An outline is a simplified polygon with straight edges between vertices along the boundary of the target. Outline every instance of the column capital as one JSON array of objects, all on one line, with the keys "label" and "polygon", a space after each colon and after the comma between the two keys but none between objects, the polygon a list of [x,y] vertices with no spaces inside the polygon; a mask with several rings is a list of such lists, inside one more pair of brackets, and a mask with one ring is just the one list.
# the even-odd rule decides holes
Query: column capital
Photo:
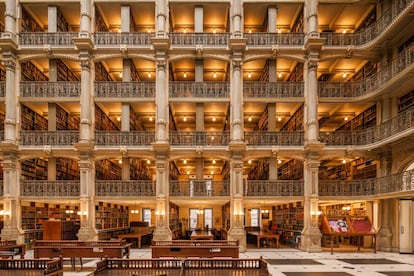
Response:
[{"label": "column capital", "polygon": [[317,68],[319,64],[319,60],[314,58],[312,58],[308,60],[307,66],[308,70],[317,70]]},{"label": "column capital", "polygon": [[91,62],[89,58],[83,57],[85,58],[81,58],[79,61],[80,65],[82,70],[86,70],[89,71],[91,67]]},{"label": "column capital", "polygon": [[6,69],[6,70],[10,70],[14,72],[16,68],[16,60],[14,56],[7,56],[3,55],[4,59],[2,62],[2,63]]}]

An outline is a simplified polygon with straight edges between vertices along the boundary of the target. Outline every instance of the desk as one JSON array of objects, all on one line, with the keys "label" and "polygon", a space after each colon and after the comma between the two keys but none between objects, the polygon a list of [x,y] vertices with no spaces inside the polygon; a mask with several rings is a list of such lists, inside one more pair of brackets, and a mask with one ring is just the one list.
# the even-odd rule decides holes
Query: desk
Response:
[{"label": "desk", "polygon": [[331,249],[331,254],[333,254],[333,252],[334,238],[345,237],[357,237],[357,248],[359,252],[360,250],[360,237],[369,236],[373,237],[372,238],[373,248],[374,253],[376,253],[376,233],[352,233],[342,232],[340,233],[337,232],[333,233],[327,233],[329,234],[323,233],[325,235],[331,236],[331,243],[330,241]]},{"label": "desk", "polygon": [[142,239],[145,235],[146,236],[152,235],[153,232],[151,231],[147,232],[139,233],[134,233],[122,234],[118,236],[118,239],[122,240],[127,239],[137,239],[137,244],[138,248],[141,248],[141,245]]},{"label": "desk", "polygon": [[193,240],[214,240],[214,235],[210,232],[212,231],[193,231],[191,234],[190,239]]},{"label": "desk", "polygon": [[279,248],[279,234],[275,234],[271,232],[267,232],[263,231],[259,230],[261,231],[248,231],[247,233],[250,235],[256,236],[257,238],[257,248],[260,248],[260,240],[263,238],[270,238],[275,239],[275,247],[278,248]]},{"label": "desk", "polygon": [[[24,257],[26,250],[26,244],[16,244],[15,241],[2,241],[0,244],[0,251],[5,253],[0,254],[5,257],[6,257],[14,255],[20,255],[21,259],[24,259]],[[8,256],[7,253],[7,252],[9,252]]]}]

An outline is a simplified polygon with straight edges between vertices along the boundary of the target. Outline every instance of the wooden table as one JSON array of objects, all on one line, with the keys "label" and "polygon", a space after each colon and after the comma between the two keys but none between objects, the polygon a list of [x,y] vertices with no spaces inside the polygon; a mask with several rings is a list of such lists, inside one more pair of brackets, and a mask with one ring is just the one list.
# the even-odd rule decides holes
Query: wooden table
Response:
[{"label": "wooden table", "polygon": [[214,240],[214,235],[210,232],[212,231],[193,231],[190,237],[191,240]]},{"label": "wooden table", "polygon": [[270,238],[275,239],[275,247],[278,248],[279,248],[279,234],[275,234],[271,232],[261,231],[262,230],[258,231],[248,231],[248,234],[252,235],[257,237],[257,248],[260,248],[260,240],[263,238]]},{"label": "wooden table", "polygon": [[336,232],[332,233],[327,233],[329,234],[323,233],[325,235],[331,236],[330,247],[331,245],[331,254],[333,254],[334,238],[345,237],[357,237],[357,250],[360,251],[360,237],[369,236],[372,238],[373,248],[374,253],[376,253],[376,233],[372,233],[368,232],[369,233],[348,232],[344,232],[338,233],[339,232]]},{"label": "wooden table", "polygon": [[137,244],[138,248],[141,248],[142,240],[143,237],[146,236],[152,235],[154,233],[151,231],[147,231],[149,232],[138,233],[134,233],[122,234],[117,237],[121,240],[128,239],[135,239],[137,240]]},{"label": "wooden table", "polygon": [[24,259],[25,254],[26,250],[26,244],[16,244],[16,242],[14,241],[2,241],[0,244],[0,252],[2,252],[0,255],[3,257],[12,257],[15,255],[20,255],[20,259]]}]

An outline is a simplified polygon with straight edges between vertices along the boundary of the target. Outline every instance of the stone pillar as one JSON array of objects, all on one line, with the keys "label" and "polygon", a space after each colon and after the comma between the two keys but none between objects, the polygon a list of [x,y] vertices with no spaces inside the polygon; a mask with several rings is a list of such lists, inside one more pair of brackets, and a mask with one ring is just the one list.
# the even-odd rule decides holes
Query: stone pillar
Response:
[{"label": "stone pillar", "polygon": [[[16,7],[18,6],[15,0],[6,0],[5,3],[4,22],[5,28],[4,32],[6,37],[12,37],[10,36],[16,34],[17,30],[16,29]],[[3,33],[2,36],[3,38]]]},{"label": "stone pillar", "polygon": [[388,97],[380,100],[380,105],[377,104],[377,106],[380,106],[380,117],[379,115],[381,121],[377,121],[377,124],[380,124],[385,122],[391,119],[392,117],[392,111],[391,98]]},{"label": "stone pillar", "polygon": [[307,70],[306,71],[305,94],[305,125],[305,133],[307,133],[305,136],[305,141],[308,143],[318,143],[319,139],[319,134],[318,111],[318,87],[317,74],[318,60],[312,57],[306,60],[305,65]]},{"label": "stone pillar", "polygon": [[304,196],[305,200],[304,205],[304,227],[302,232],[301,245],[301,249],[308,252],[321,252],[321,233],[318,226],[318,218],[319,214],[318,205],[318,171],[320,163],[318,160],[316,151],[312,151],[308,153],[304,163]]},{"label": "stone pillar", "polygon": [[[129,103],[122,103],[121,127],[121,131],[130,131],[130,116],[131,108]],[[125,82],[130,82],[131,80],[131,63],[134,62],[130,59],[123,59],[123,68],[122,81]]]},{"label": "stone pillar", "polygon": [[[393,220],[395,213],[391,210],[394,210],[393,205],[393,199],[381,199],[379,202],[379,214],[380,212],[379,221],[380,228],[377,237],[378,241],[377,246],[379,250],[390,252],[393,250],[393,230],[394,220]],[[391,175],[392,167],[392,148],[386,148],[381,152],[380,161],[379,177],[387,176]]]},{"label": "stone pillar", "polygon": [[97,240],[98,238],[95,228],[95,183],[94,174],[95,170],[92,152],[93,152],[93,148],[87,148],[87,146],[82,146],[82,144],[78,144],[78,147],[80,159],[79,163],[80,173],[80,208],[78,214],[80,218],[80,228],[77,236],[79,240]]},{"label": "stone pillar", "polygon": [[3,58],[2,62],[4,65],[6,72],[5,95],[5,109],[4,132],[4,143],[16,143],[16,132],[17,112],[16,108],[17,104],[17,97],[16,84],[15,86],[16,76],[15,72],[16,66],[16,58],[13,53],[9,52],[3,54]]},{"label": "stone pillar", "polygon": [[271,33],[276,33],[277,31],[277,7],[275,6],[272,6],[268,7],[268,32]]},{"label": "stone pillar", "polygon": [[125,156],[123,156],[121,160],[122,160],[122,180],[130,180],[130,158]]},{"label": "stone pillar", "polygon": [[156,28],[156,31],[157,37],[167,37],[168,31],[169,33],[168,26],[168,7],[166,3],[166,0],[156,0],[155,3]]},{"label": "stone pillar", "polygon": [[[196,131],[204,131],[204,103],[196,103]],[[204,172],[204,160],[201,154],[200,154],[196,157],[195,162],[195,169],[196,179],[199,180],[203,180]],[[197,71],[197,66],[196,68],[196,73]]]},{"label": "stone pillar", "polygon": [[57,7],[55,6],[48,6],[48,32],[51,33],[56,33],[57,31]]},{"label": "stone pillar", "polygon": [[304,26],[307,26],[308,37],[315,38],[319,38],[318,25],[318,0],[305,0],[305,5],[304,9],[306,21],[307,24]]},{"label": "stone pillar", "polygon": [[56,158],[54,157],[48,157],[48,165],[47,172],[48,180],[51,181],[55,181],[56,179],[56,174],[57,176],[56,169]]},{"label": "stone pillar", "polygon": [[156,166],[156,207],[155,211],[156,219],[156,226],[154,231],[153,238],[155,241],[162,240],[172,240],[172,233],[169,227],[169,187],[168,174],[169,176],[168,167],[168,160],[166,159],[167,153],[166,151],[158,151],[156,155],[157,160],[155,164]]},{"label": "stone pillar", "polygon": [[231,138],[232,142],[241,143],[243,138],[243,93],[242,64],[241,59],[237,58],[234,61],[233,59],[231,73],[232,71],[232,76],[230,84],[231,98],[230,97],[231,105]]},{"label": "stone pillar", "polygon": [[92,6],[92,0],[81,0],[80,5],[80,37],[89,37],[92,30],[91,28],[92,24],[92,12],[91,14]]},{"label": "stone pillar", "polygon": [[80,119],[80,143],[90,143],[93,138],[93,127],[92,120],[94,112],[94,104],[92,100],[94,87],[93,84],[93,75],[91,72],[91,61],[89,55],[84,53],[80,55],[81,74],[81,91],[80,102],[81,106]]},{"label": "stone pillar", "polygon": [[203,6],[196,6],[194,10],[194,32],[197,33],[202,33],[204,32],[203,19]]},{"label": "stone pillar", "polygon": [[231,24],[232,28],[231,33],[232,33],[234,37],[242,37],[243,31],[243,20],[242,22],[243,8],[242,1],[240,0],[235,0],[230,3],[232,3],[231,10]]},{"label": "stone pillar", "polygon": [[124,5],[122,5],[121,8],[121,32],[130,32],[130,18],[131,20],[130,13],[130,6]]},{"label": "stone pillar", "polygon": [[168,65],[164,53],[157,58],[156,67],[157,74],[156,81],[156,143],[168,143],[168,124],[169,120],[168,111]]}]

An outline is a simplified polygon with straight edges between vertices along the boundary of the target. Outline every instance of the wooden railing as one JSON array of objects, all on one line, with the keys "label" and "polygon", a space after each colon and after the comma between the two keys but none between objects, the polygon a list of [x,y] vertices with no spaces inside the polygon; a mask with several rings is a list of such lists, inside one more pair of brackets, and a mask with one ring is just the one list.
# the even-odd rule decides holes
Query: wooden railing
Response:
[{"label": "wooden railing", "polygon": [[25,271],[31,271],[29,275],[33,275],[37,274],[36,271],[39,271],[38,275],[46,275],[50,276],[54,275],[59,276],[63,275],[63,260],[61,259],[49,260],[51,259],[0,259],[0,269],[7,273],[6,271],[12,271],[16,274],[13,275],[26,275]]}]

